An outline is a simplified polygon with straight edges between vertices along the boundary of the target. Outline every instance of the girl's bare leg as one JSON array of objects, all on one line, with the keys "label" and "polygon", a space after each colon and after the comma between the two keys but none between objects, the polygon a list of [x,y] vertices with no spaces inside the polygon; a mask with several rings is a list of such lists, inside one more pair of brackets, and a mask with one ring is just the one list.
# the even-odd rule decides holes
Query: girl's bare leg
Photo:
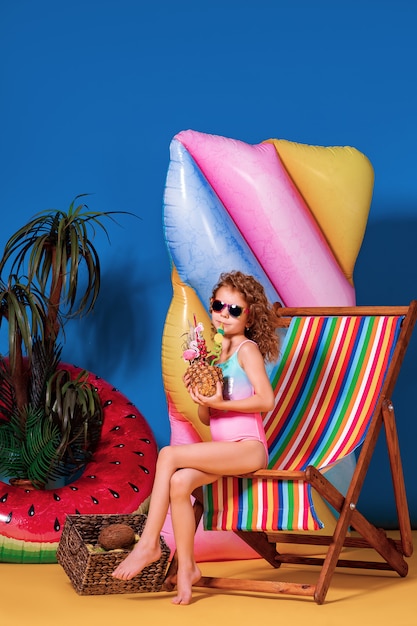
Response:
[{"label": "girl's bare leg", "polygon": [[158,560],[161,556],[160,539],[160,533],[166,517],[169,505],[169,497],[170,481],[172,474],[164,459],[164,448],[158,455],[155,478],[153,486],[147,520],[140,539],[130,553],[118,566],[112,573],[113,577],[125,580],[129,580],[142,571],[148,565]]},{"label": "girl's bare leg", "polygon": [[[159,454],[149,510],[146,524],[140,539],[130,554],[119,565],[113,572],[114,577],[125,580],[129,580],[139,573],[146,566],[159,559],[161,554],[159,538],[168,510],[170,499],[171,480],[176,471],[181,468],[191,468],[212,476],[245,474],[263,467],[265,463],[265,452],[263,446],[259,441],[250,440],[239,442],[206,442],[185,445],[169,446],[162,449]],[[194,538],[194,528],[191,536]]]},{"label": "girl's bare leg", "polygon": [[173,476],[171,482],[171,512],[178,562],[178,569],[176,577],[177,594],[171,601],[175,604],[189,604],[192,596],[192,586],[201,578],[201,572],[195,561],[194,552],[195,526],[195,518],[190,494],[198,487],[215,481],[219,477],[196,470],[185,468],[177,471]]}]

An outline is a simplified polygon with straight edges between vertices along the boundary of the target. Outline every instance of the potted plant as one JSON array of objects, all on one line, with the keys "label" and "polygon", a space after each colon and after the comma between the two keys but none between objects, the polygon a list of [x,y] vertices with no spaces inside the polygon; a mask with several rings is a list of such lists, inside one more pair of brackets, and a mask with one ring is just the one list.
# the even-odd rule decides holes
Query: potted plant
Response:
[{"label": "potted plant", "polygon": [[81,370],[75,380],[61,362],[62,343],[65,323],[68,319],[85,315],[93,309],[100,291],[100,260],[92,241],[97,226],[108,235],[102,218],[112,218],[113,212],[91,212],[84,203],[75,204],[82,195],[74,199],[67,212],[50,210],[39,213],[7,240],[0,262],[0,326],[6,322],[8,326],[8,356],[0,355],[0,474],[11,479],[27,479],[37,488],[60,477],[69,479],[79,472],[91,458],[99,440],[102,422],[102,406],[96,390],[87,380],[88,372]]}]

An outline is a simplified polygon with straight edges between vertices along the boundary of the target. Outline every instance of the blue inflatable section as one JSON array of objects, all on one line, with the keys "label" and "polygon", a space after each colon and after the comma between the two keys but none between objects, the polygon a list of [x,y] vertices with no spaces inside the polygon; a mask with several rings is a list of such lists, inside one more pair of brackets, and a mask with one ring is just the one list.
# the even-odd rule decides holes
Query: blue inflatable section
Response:
[{"label": "blue inflatable section", "polygon": [[270,302],[283,302],[245,241],[217,195],[186,148],[177,140],[173,138],[170,148],[170,162],[167,175],[164,199],[164,225],[166,242],[169,242],[169,253],[182,281],[192,287],[204,305],[208,306],[213,287],[221,273],[225,271],[238,270],[254,276],[264,287]]}]

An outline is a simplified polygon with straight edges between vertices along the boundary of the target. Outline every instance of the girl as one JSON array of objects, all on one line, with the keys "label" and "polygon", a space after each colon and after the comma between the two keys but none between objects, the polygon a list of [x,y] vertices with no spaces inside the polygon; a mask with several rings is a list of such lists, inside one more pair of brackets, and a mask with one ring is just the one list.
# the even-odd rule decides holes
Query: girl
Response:
[{"label": "girl", "polygon": [[183,378],[191,397],[198,406],[198,414],[201,421],[210,426],[212,441],[164,447],[159,454],[147,521],[140,540],[132,551],[113,573],[114,577],[127,580],[141,572],[143,568],[160,558],[160,534],[170,505],[178,560],[178,570],[176,578],[177,594],[173,599],[173,604],[189,604],[192,596],[192,586],[202,576],[194,557],[194,544],[195,524],[191,496],[195,488],[214,482],[223,475],[241,475],[267,467],[268,451],[260,413],[273,409],[274,395],[264,364],[265,360],[275,360],[278,355],[278,338],[275,332],[274,315],[263,288],[254,278],[237,271],[222,274],[213,291],[210,305],[213,329],[223,328],[223,338],[218,365],[222,368],[224,377],[223,386],[219,381],[215,394],[209,397],[202,396],[196,388],[191,388],[188,377]]}]

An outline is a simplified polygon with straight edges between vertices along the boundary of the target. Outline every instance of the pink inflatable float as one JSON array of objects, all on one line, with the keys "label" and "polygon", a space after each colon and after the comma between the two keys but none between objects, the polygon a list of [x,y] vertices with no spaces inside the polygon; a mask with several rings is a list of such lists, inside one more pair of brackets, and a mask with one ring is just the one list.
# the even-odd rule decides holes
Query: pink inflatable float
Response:
[{"label": "pink inflatable float", "polygon": [[[364,235],[373,190],[373,169],[367,158],[356,149],[348,147],[318,147],[271,139],[257,145],[189,130],[181,132],[172,139],[164,199],[164,220],[165,236],[172,263],[173,296],[165,324],[162,351],[163,374],[171,427],[171,444],[210,439],[209,429],[199,422],[195,408],[183,386],[182,377],[186,365],[181,363],[182,334],[195,314],[208,330],[210,324],[207,309],[212,287],[222,271],[237,269],[255,276],[264,285],[270,301],[279,301],[288,306],[350,305],[355,303],[353,269]],[[248,558],[255,554],[233,534],[198,529],[196,540],[196,555],[199,560]],[[169,516],[162,532],[171,548],[175,548]],[[320,512],[326,524],[335,522],[329,510]],[[343,481],[343,471],[349,475],[353,466],[344,467],[337,479]]]}]

